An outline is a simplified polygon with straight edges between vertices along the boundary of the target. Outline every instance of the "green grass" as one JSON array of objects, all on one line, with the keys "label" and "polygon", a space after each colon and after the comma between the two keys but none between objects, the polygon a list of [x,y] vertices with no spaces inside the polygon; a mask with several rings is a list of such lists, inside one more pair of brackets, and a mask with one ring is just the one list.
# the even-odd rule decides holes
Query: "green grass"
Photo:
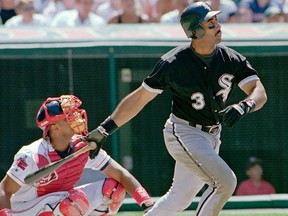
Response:
[{"label": "green grass", "polygon": [[[236,216],[234,215],[241,216],[273,216],[287,216],[287,213],[275,213],[263,214],[263,212],[259,213],[250,213],[252,214],[246,213],[221,213],[220,216]],[[116,215],[119,216],[143,216],[143,213],[141,212],[120,212]],[[178,216],[192,216],[194,215],[193,212],[189,211],[179,214]]]}]

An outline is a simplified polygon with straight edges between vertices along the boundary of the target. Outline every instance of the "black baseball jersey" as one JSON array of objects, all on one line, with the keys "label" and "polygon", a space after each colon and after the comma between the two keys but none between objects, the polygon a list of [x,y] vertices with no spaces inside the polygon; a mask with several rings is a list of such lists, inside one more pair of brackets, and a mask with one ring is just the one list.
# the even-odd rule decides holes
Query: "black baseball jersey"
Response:
[{"label": "black baseball jersey", "polygon": [[151,74],[144,79],[143,85],[160,93],[167,87],[171,90],[173,99],[172,104],[172,113],[178,117],[197,124],[204,125],[214,125],[221,122],[221,118],[218,112],[225,108],[225,104],[235,84],[241,86],[249,81],[258,79],[257,72],[252,67],[246,58],[234,50],[222,45],[217,45],[213,57],[210,61],[210,65],[195,53],[192,49],[190,45],[186,45],[177,47],[162,56],[160,61],[156,64]]}]

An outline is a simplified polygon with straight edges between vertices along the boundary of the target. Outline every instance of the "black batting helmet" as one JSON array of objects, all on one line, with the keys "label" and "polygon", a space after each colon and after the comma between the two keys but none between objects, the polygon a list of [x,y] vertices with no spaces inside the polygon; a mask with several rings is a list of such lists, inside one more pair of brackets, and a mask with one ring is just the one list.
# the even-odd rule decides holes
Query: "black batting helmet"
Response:
[{"label": "black batting helmet", "polygon": [[183,12],[180,19],[180,22],[184,31],[188,38],[192,38],[194,39],[203,37],[204,33],[204,30],[201,24],[203,22],[220,13],[222,12],[220,11],[212,11],[211,7],[206,3],[202,2],[197,2],[189,5]]}]

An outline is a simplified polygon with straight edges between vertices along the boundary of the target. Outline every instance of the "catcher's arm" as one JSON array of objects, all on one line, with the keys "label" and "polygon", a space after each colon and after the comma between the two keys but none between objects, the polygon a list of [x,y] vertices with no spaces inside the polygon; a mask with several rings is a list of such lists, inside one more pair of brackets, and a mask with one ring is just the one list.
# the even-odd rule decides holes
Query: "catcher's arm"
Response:
[{"label": "catcher's arm", "polygon": [[128,171],[118,163],[114,160],[111,157],[109,165],[102,171],[105,175],[110,177],[114,179],[120,183],[124,188],[134,199],[138,204],[140,206],[141,206],[144,211],[145,212],[151,209],[154,204],[154,203],[150,196],[144,187],[142,187],[141,183]]},{"label": "catcher's arm", "polygon": [[0,212],[0,216],[12,216],[11,206],[10,199],[12,195],[13,194],[17,192],[21,187],[17,182],[13,180],[10,176],[6,175],[3,179],[0,184],[0,207],[1,211]]}]

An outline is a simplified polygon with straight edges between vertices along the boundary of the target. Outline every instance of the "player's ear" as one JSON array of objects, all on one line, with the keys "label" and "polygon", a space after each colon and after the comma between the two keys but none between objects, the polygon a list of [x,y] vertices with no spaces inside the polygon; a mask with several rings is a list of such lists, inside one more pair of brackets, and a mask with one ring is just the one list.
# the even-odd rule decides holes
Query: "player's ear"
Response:
[{"label": "player's ear", "polygon": [[56,122],[55,124],[51,124],[49,127],[49,129],[48,133],[51,135],[56,133],[60,131],[60,127]]}]

